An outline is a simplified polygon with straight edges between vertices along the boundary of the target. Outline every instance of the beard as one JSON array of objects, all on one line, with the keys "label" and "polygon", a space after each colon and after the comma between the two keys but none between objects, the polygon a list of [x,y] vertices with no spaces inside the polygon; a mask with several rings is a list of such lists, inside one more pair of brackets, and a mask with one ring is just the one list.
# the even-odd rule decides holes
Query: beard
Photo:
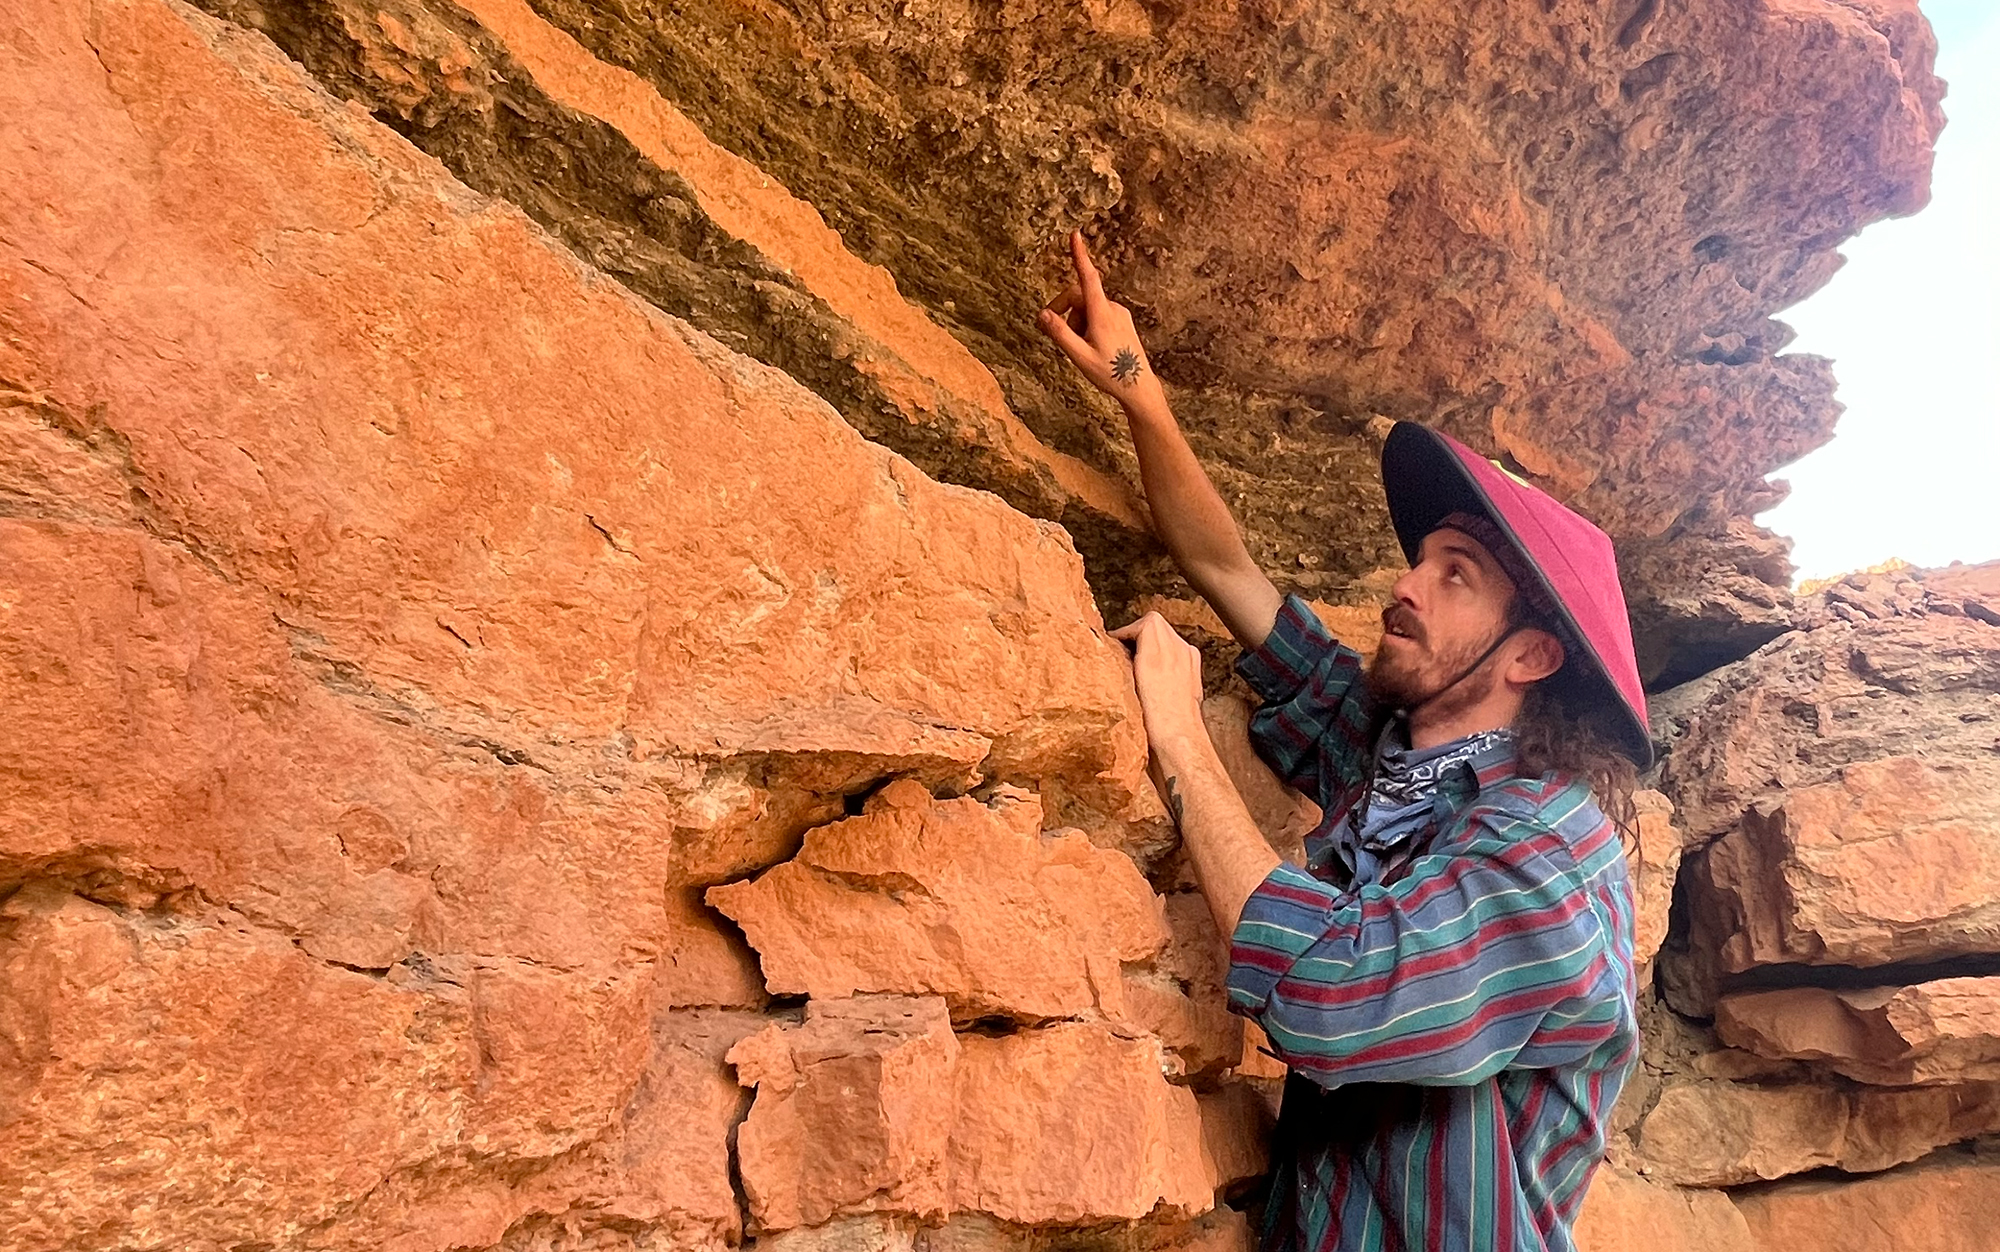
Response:
[{"label": "beard", "polygon": [[1387,636],[1378,647],[1365,672],[1366,688],[1382,708],[1411,709],[1435,698],[1429,715],[1444,718],[1484,701],[1498,683],[1497,675],[1483,667],[1479,672],[1465,674],[1494,642],[1489,639],[1432,647],[1427,631],[1397,604],[1384,611],[1385,626],[1392,626],[1406,633],[1399,644],[1391,644]]}]

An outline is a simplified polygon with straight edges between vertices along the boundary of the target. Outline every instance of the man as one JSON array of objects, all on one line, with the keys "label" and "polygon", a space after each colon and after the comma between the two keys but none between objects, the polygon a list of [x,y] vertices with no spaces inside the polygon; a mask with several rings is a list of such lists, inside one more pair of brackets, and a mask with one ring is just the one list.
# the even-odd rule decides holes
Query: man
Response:
[{"label": "man", "polygon": [[1629,822],[1632,770],[1651,763],[1643,697],[1608,538],[1576,514],[1460,445],[1412,423],[1397,424],[1384,445],[1383,472],[1393,523],[1412,568],[1394,584],[1378,652],[1370,664],[1332,639],[1302,600],[1282,596],[1251,560],[1229,513],[1180,434],[1125,309],[1107,299],[1080,236],[1071,240],[1077,283],[1040,314],[1040,325],[1090,381],[1124,406],[1157,530],[1187,578],[1246,649],[1236,668],[1263,700],[1250,732],[1265,761],[1323,808],[1302,868],[1283,863],[1254,826],[1202,726],[1200,655],[1154,613],[1114,633],[1130,643],[1155,773],[1222,934],[1231,936],[1231,1007],[1258,1024],[1289,1069],[1264,1226],[1264,1248],[1292,1252],[1570,1250],[1570,1227],[1604,1143],[1603,1126],[1636,1054],[1631,900],[1619,831],[1604,809]]}]

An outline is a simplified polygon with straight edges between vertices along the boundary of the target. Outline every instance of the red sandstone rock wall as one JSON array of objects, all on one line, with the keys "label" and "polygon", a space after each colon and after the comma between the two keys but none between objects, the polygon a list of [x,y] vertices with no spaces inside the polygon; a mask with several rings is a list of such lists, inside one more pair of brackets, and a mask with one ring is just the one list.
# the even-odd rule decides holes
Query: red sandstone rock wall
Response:
[{"label": "red sandstone rock wall", "polygon": [[[1749,524],[1766,470],[1824,436],[1832,415],[1822,364],[1781,356],[1771,312],[1824,279],[1835,243],[1870,218],[1920,205],[1938,116],[1924,23],[1898,2],[1310,7],[1092,6],[1073,12],[352,0],[19,0],[0,14],[0,1020],[0,1245],[25,1249],[1017,1248],[1241,1249],[1277,1076],[1221,1002],[1221,947],[1150,790],[1126,667],[1099,614],[1158,604],[1211,643],[1216,632],[1160,565],[1120,437],[1025,330],[1059,225],[1090,220],[1259,553],[1353,636],[1394,564],[1371,465],[1385,415],[1439,420],[1602,516],[1621,541],[1653,673],[1689,678],[1781,638],[1661,700],[1669,753],[1638,833],[1643,944],[1660,953],[1647,1056],[1580,1234],[1585,1248],[1869,1249],[1862,1209],[1917,1214],[1941,1247],[1976,1246],[2000,1115],[1993,736],[2000,682],[2000,604],[1988,570],[1858,581],[1793,607],[1780,548]],[[1260,821],[1282,845],[1311,817],[1242,751],[1239,693],[1219,691],[1207,710]]]},{"label": "red sandstone rock wall", "polygon": [[1995,926],[2000,825],[2000,563],[1932,572],[1850,576],[1803,603],[1798,628],[1745,659],[1655,700],[1655,727],[1666,748],[1658,782],[1674,803],[1680,857],[1677,916],[1658,959],[1642,1065],[1619,1107],[1608,1178],[1594,1190],[1579,1239],[1585,1247],[1649,1247],[1620,1232],[1638,1224],[1671,1228],[1684,1247],[1853,1251],[1904,1246],[1964,1250],[1992,1247],[1991,1215],[2000,1201],[2000,927]]}]

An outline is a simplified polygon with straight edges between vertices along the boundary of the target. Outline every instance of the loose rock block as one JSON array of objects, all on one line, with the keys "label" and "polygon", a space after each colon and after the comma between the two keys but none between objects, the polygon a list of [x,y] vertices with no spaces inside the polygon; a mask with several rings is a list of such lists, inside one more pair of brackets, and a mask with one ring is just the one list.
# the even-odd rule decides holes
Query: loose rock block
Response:
[{"label": "loose rock block", "polygon": [[738,1135],[738,1163],[756,1224],[766,1230],[821,1224],[833,1216],[883,1208],[937,1219],[949,1208],[947,1143],[954,1121],[953,1087],[959,1052],[942,999],[868,996],[810,1003],[802,1027],[773,1026],[738,1043],[727,1056],[743,1085],[756,1087],[758,1098]]},{"label": "loose rock block", "polygon": [[1002,792],[990,804],[971,797],[938,801],[914,781],[897,781],[872,797],[862,815],[810,831],[799,856],[752,881],[709,889],[707,900],[741,925],[760,956],[766,981],[774,992],[834,999],[862,992],[943,995],[961,1021],[995,1013],[1033,1020],[1088,1012],[1118,993],[1121,963],[1151,956],[1168,940],[1160,903],[1131,859],[1073,832],[1042,835],[1042,805],[1028,792]]}]

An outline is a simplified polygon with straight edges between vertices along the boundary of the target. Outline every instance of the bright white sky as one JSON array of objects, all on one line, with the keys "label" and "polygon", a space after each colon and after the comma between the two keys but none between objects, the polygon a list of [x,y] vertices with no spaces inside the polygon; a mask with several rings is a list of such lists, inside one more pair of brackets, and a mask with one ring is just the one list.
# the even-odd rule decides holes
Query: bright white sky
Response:
[{"label": "bright white sky", "polygon": [[1757,520],[1795,540],[1793,556],[1801,578],[1823,577],[1900,557],[1923,567],[2000,558],[2000,3],[1995,0],[1920,0],[1940,42],[1936,71],[1950,83],[1944,106],[1949,121],[1938,142],[1931,204],[1913,217],[1871,225],[1843,249],[1848,261],[1825,288],[1780,316],[1800,333],[1790,349],[1834,359],[1839,398],[1846,406],[1831,442],[1773,476],[1791,481],[1792,496]]}]

